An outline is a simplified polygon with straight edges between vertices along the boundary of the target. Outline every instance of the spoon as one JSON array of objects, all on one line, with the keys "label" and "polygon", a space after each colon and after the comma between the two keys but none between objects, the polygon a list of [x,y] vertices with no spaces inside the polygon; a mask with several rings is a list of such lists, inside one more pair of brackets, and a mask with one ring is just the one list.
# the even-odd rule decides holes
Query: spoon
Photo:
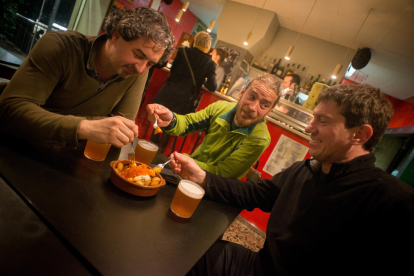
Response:
[{"label": "spoon", "polygon": [[158,122],[157,124],[158,118],[158,116],[154,113],[156,119],[154,125],[153,123],[153,128],[156,129],[158,128]]}]

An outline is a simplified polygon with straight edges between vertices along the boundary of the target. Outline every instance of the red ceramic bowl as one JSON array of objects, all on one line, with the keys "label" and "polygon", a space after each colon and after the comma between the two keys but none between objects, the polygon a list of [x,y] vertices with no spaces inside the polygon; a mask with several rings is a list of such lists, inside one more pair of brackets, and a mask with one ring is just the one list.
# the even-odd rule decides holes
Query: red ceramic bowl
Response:
[{"label": "red ceramic bowl", "polygon": [[[124,191],[131,194],[144,197],[154,196],[158,191],[160,187],[164,186],[166,183],[162,176],[158,173],[155,175],[161,179],[159,185],[155,186],[143,186],[127,180],[123,178],[119,174],[116,169],[119,162],[125,165],[129,164],[129,160],[118,160],[110,162],[111,169],[110,178],[113,183],[119,188]],[[143,163],[135,162],[139,165]]]}]

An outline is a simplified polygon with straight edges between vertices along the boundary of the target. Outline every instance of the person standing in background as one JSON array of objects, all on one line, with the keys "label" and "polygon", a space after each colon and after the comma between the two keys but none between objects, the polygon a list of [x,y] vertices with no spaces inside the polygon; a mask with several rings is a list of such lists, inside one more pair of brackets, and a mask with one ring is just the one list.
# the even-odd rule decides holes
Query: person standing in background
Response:
[{"label": "person standing in background", "polygon": [[107,18],[104,26],[106,33],[100,36],[86,36],[74,31],[61,31],[49,32],[41,37],[0,95],[0,131],[8,135],[27,140],[33,143],[48,143],[76,147],[81,139],[90,139],[98,143],[110,144],[120,147],[132,141],[138,134],[138,128],[133,121],[137,114],[147,76],[148,69],[155,64],[165,62],[173,51],[174,39],[169,26],[163,14],[150,8],[119,9],[114,6]]},{"label": "person standing in background", "polygon": [[216,74],[217,90],[219,89],[224,79],[225,75],[225,71],[224,67],[221,66],[226,58],[227,58],[228,54],[225,50],[218,48],[217,49],[213,49],[211,52],[212,59],[216,64],[217,65],[216,70]]},{"label": "person standing in background", "polygon": [[286,94],[284,96],[285,99],[288,99],[290,96],[294,88],[295,84],[299,85],[300,83],[300,79],[299,75],[295,74],[290,74],[285,76],[282,84],[283,88],[282,95],[286,90]]},{"label": "person standing in background", "polygon": [[[195,35],[193,47],[183,47],[179,48],[176,56],[172,65],[170,75],[163,86],[154,98],[153,103],[160,104],[179,114],[187,114],[195,111],[195,103],[203,83],[209,91],[214,91],[217,87],[215,70],[216,66],[208,52],[211,46],[211,40],[210,36],[207,32],[201,31]],[[159,151],[163,153],[170,137],[166,132],[161,134],[152,134],[151,141],[159,145]]]}]

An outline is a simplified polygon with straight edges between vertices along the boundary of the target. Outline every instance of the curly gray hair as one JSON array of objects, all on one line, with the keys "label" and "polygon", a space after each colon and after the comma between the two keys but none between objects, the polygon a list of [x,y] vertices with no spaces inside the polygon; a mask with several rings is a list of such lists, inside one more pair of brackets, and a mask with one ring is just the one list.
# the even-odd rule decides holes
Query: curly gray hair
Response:
[{"label": "curly gray hair", "polygon": [[164,53],[157,64],[162,64],[166,62],[173,51],[173,46],[175,42],[173,35],[169,26],[163,14],[162,13],[146,7],[138,7],[131,10],[129,9],[120,9],[114,6],[106,19],[104,28],[109,38],[117,31],[125,41],[132,41],[142,37],[151,39],[160,48],[164,49]]}]

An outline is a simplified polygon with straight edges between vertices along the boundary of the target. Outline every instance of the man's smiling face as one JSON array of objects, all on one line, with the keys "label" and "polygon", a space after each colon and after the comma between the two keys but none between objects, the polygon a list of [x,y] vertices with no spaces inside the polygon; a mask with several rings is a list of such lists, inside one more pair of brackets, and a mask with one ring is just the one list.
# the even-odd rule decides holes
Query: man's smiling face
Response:
[{"label": "man's smiling face", "polygon": [[117,33],[115,33],[110,40],[109,59],[110,64],[114,72],[123,78],[126,78],[132,76],[137,76],[145,72],[153,65],[157,63],[164,53],[164,49],[159,47],[151,40],[147,38],[142,38],[132,41],[126,41]]},{"label": "man's smiling face", "polygon": [[345,162],[354,158],[356,156],[351,156],[351,152],[350,150],[353,144],[352,140],[354,133],[354,128],[347,129],[345,125],[345,117],[339,112],[339,108],[335,102],[329,99],[328,101],[319,103],[313,112],[314,118],[311,122],[304,130],[310,134],[311,139],[309,143],[310,147],[309,151],[310,155],[323,164],[330,165],[334,162]]}]

